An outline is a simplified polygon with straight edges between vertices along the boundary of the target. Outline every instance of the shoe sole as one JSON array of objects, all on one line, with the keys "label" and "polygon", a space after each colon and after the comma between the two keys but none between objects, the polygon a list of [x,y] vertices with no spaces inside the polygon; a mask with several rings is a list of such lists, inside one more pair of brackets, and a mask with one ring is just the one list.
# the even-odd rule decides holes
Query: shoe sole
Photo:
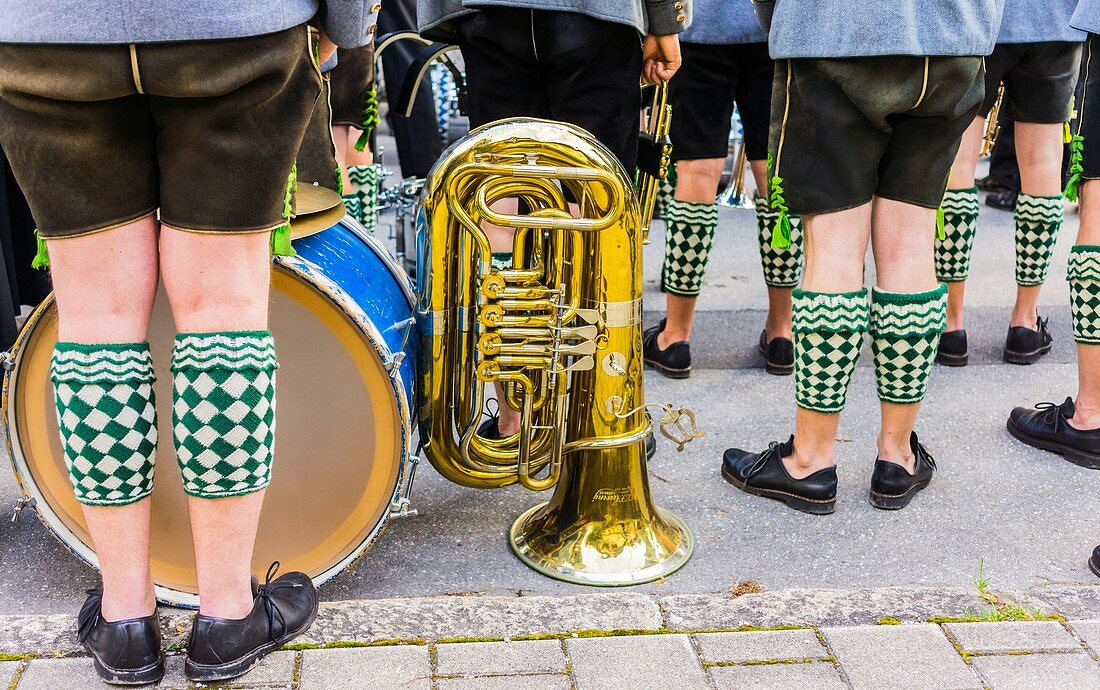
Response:
[{"label": "shoe sole", "polygon": [[758,351],[765,361],[765,369],[766,373],[778,376],[785,376],[793,374],[794,370],[794,364],[777,364],[767,359],[766,349],[758,346]]},{"label": "shoe sole", "polygon": [[1089,567],[1092,572],[1100,578],[1100,563],[1097,563],[1096,560],[1090,557],[1088,564]]},{"label": "shoe sole", "polygon": [[234,679],[247,673],[266,656],[302,634],[312,625],[318,614],[318,608],[315,607],[307,622],[300,628],[287,636],[283,640],[276,642],[269,642],[236,660],[216,665],[209,665],[194,663],[188,658],[185,662],[185,676],[191,681],[204,683]]},{"label": "shoe sole", "polygon": [[148,666],[138,669],[116,669],[101,662],[97,655],[90,649],[85,646],[92,658],[93,664],[99,677],[106,683],[113,685],[128,686],[156,683],[162,680],[165,674],[165,663],[163,658]]},{"label": "shoe sole", "polygon": [[952,367],[963,367],[967,366],[969,357],[968,353],[962,355],[939,353],[938,352],[935,358],[935,362],[942,365]]},{"label": "shoe sole", "polygon": [[1038,361],[1042,356],[1051,350],[1052,344],[1047,344],[1033,351],[1024,353],[1010,350],[1006,348],[1003,353],[1003,358],[1005,362],[1013,364],[1028,365]]},{"label": "shoe sole", "polygon": [[723,465],[722,474],[725,480],[745,492],[754,495],[784,502],[790,508],[806,513],[816,515],[827,515],[835,512],[835,498],[827,501],[808,499],[786,492],[753,487],[742,482],[728,472]]},{"label": "shoe sole", "polygon": [[1052,441],[1037,439],[1028,435],[1018,428],[1009,420],[1006,427],[1010,435],[1029,446],[1061,455],[1068,461],[1076,465],[1090,469],[1100,469],[1100,454],[1089,453],[1074,447]]},{"label": "shoe sole", "polygon": [[910,487],[905,493],[896,495],[878,493],[873,490],[869,490],[868,499],[869,503],[874,507],[884,510],[898,510],[907,506],[919,491],[927,487],[931,481],[931,477]]},{"label": "shoe sole", "polygon": [[669,378],[676,379],[685,379],[690,377],[691,373],[691,368],[680,369],[672,368],[666,366],[652,361],[645,361],[645,367],[653,369],[659,373]]}]

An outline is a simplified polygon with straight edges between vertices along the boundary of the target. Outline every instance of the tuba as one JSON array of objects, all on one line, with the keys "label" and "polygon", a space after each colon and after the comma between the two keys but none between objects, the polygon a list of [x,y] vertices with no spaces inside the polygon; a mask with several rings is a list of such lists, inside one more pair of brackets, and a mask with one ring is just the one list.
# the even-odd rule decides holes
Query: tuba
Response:
[{"label": "tuba", "polygon": [[[444,477],[468,487],[492,488],[518,483],[532,490],[555,489],[549,500],[521,514],[510,530],[510,547],[523,562],[545,575],[577,584],[626,586],[665,577],[685,564],[692,552],[692,534],[680,519],[654,505],[649,490],[644,443],[653,426],[644,401],[641,329],[642,305],[641,253],[643,234],[638,200],[618,159],[590,134],[570,125],[535,119],[511,119],[479,128],[451,146],[430,172],[423,191],[417,281],[419,333],[419,430],[425,456]],[[489,382],[502,383],[505,403],[520,413],[520,432],[506,439],[484,438],[477,433]],[[661,405],[660,431],[680,446],[699,436],[691,411]],[[515,229],[512,269],[494,269],[482,222]],[[520,199],[521,216],[494,211],[494,203],[503,199]]]}]

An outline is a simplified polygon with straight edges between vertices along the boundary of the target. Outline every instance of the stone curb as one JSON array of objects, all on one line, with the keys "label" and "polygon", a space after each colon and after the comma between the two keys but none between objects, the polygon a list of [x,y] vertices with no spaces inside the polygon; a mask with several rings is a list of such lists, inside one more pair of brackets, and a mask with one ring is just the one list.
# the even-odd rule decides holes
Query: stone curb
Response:
[{"label": "stone curb", "polygon": [[[794,589],[743,595],[688,594],[660,597],[630,592],[594,593],[571,596],[447,596],[416,598],[361,600],[322,603],[319,617],[310,631],[295,643],[313,646],[411,641],[498,639],[528,635],[561,634],[587,630],[614,631],[697,631],[788,626],[839,627],[876,624],[884,621],[914,623],[937,619],[974,617],[987,608],[974,589],[947,587],[890,587],[843,590],[819,589]],[[0,653],[14,655],[66,656],[83,652],[74,637],[75,611],[73,615],[0,615]],[[1047,616],[1059,615],[1072,619],[1100,619],[1100,586],[1054,585],[998,595],[1009,601],[1017,601]],[[160,611],[166,646],[170,649],[183,647],[193,613],[166,607]]]}]

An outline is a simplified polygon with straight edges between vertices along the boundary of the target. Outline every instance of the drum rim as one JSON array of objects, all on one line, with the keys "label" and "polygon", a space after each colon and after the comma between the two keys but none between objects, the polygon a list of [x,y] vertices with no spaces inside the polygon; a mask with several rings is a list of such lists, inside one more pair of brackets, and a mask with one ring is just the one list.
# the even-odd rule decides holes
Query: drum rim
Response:
[{"label": "drum rim", "polygon": [[[18,428],[16,406],[12,404],[16,394],[20,355],[45,314],[56,301],[52,291],[29,316],[11,349],[4,353],[4,371],[0,407],[5,445],[16,481],[25,499],[32,499],[34,512],[45,529],[64,548],[98,573],[98,559],[93,549],[74,533],[47,502],[33,479],[30,466],[13,429]],[[393,355],[381,332],[360,307],[358,314],[348,306],[357,304],[335,281],[319,272],[321,268],[301,257],[273,257],[273,270],[279,267],[315,288],[357,326],[384,362]],[[391,507],[404,489],[413,453],[411,406],[399,367],[394,367],[387,376],[395,395],[401,435],[398,444],[400,451],[396,475],[397,479],[390,501]],[[357,545],[336,563],[312,578],[315,585],[320,586],[333,579],[355,564],[376,543],[391,519],[391,510],[384,510],[378,521]],[[182,608],[198,608],[198,595],[159,585],[154,585],[155,598],[161,603]],[[366,231],[360,225],[357,234],[363,239],[374,239],[360,235]],[[375,240],[372,244],[378,249],[382,246]],[[382,258],[390,258],[383,250]],[[389,261],[383,261],[390,270]]]}]

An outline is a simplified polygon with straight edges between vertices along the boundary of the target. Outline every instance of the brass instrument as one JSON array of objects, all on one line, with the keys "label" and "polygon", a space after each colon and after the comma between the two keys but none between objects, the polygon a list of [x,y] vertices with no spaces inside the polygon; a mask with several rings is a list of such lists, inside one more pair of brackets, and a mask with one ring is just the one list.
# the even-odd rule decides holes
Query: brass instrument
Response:
[{"label": "brass instrument", "polygon": [[755,208],[755,202],[745,194],[745,170],[747,163],[747,151],[745,142],[742,137],[738,147],[738,151],[733,168],[733,179],[718,195],[716,203],[727,207],[748,209]]},{"label": "brass instrument", "polygon": [[666,178],[671,160],[672,145],[669,136],[672,114],[672,109],[668,102],[668,82],[644,87],[653,89],[653,96],[646,115],[647,126],[646,131],[642,133],[639,147],[637,191],[641,215],[641,227],[643,231],[643,242],[648,244],[648,235],[655,211],[660,182]]},{"label": "brass instrument", "polygon": [[988,116],[979,155],[983,157],[990,154],[993,148],[1000,128],[999,123],[999,114],[1003,100],[1005,88],[1003,83],[999,85],[997,96]]},{"label": "brass instrument", "polygon": [[[420,435],[427,458],[443,476],[464,486],[488,488],[518,483],[533,490],[556,489],[549,501],[524,512],[510,528],[510,546],[521,560],[544,575],[579,584],[624,585],[656,580],[682,567],[692,553],[693,538],[684,522],[652,504],[643,442],[653,427],[645,410],[641,328],[641,278],[642,220],[638,202],[625,171],[612,153],[587,132],[569,125],[534,119],[511,119],[481,127],[453,145],[438,161],[426,180],[418,273]],[[502,382],[505,403],[520,413],[520,433],[505,439],[488,439],[477,434],[488,382]],[[515,229],[514,268],[492,269],[490,246],[482,222]],[[699,436],[691,410],[665,408],[659,430],[680,446]],[[493,209],[497,200],[517,198],[531,211],[526,215],[509,215]],[[563,189],[568,189],[580,212],[575,218]]]}]

